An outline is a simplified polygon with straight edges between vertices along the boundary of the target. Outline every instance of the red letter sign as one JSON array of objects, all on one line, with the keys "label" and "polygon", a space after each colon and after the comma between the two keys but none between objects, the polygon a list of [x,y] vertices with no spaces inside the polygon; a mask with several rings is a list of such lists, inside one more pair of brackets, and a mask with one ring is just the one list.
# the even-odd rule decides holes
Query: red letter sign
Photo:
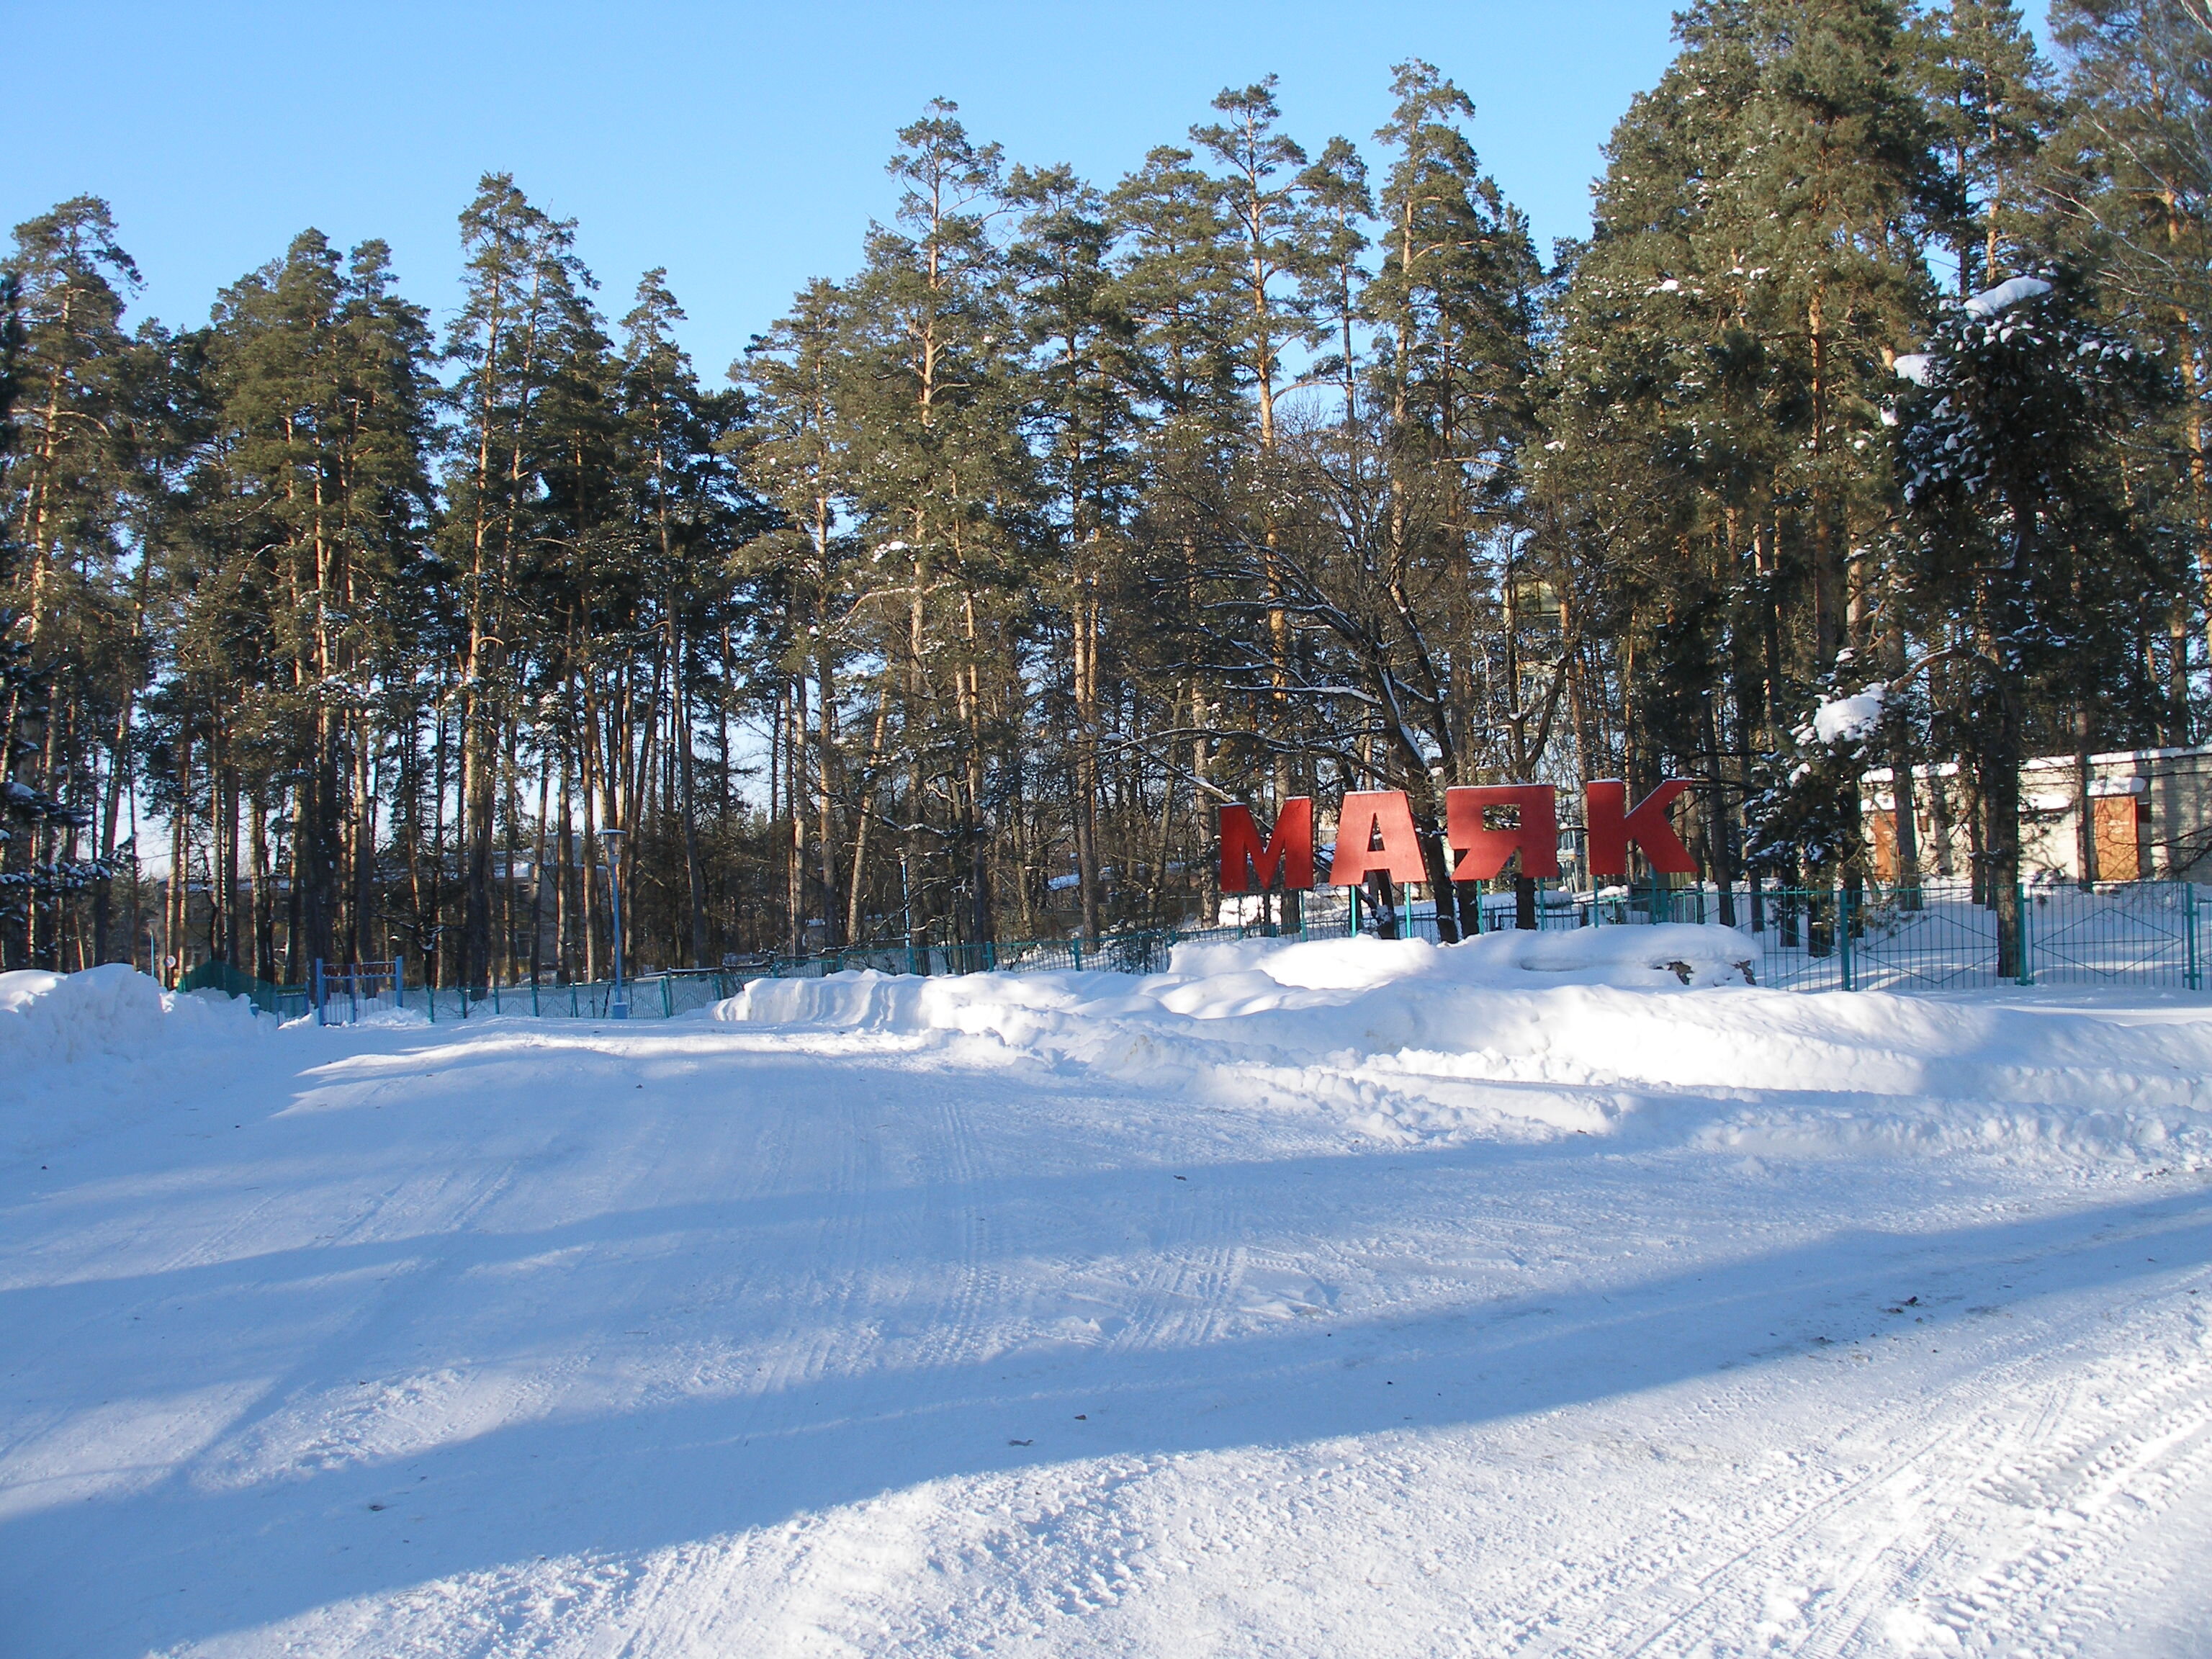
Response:
[{"label": "red letter sign", "polygon": [[[1403,791],[1349,793],[1343,798],[1330,879],[1334,885],[1358,885],[1369,873],[1378,872],[1401,883],[1425,883],[1428,877],[1407,797]],[[1378,849],[1370,845],[1378,834],[1382,843]]]},{"label": "red letter sign", "polygon": [[[1520,854],[1519,874],[1532,878],[1559,876],[1555,792],[1550,786],[1512,785],[1453,787],[1446,791],[1447,833],[1455,855],[1453,874],[1454,880],[1486,880],[1498,875],[1515,851]],[[1486,811],[1497,808],[1518,809],[1517,826],[1491,829],[1486,822]]]},{"label": "red letter sign", "polygon": [[1627,786],[1620,781],[1599,781],[1586,785],[1586,807],[1589,869],[1592,875],[1626,875],[1628,845],[1632,842],[1641,845],[1654,871],[1684,875],[1695,872],[1694,860],[1668,821],[1667,807],[1690,787],[1683,781],[1663,781],[1632,811],[1625,811]]},{"label": "red letter sign", "polygon": [[1313,886],[1313,817],[1311,799],[1301,797],[1284,800],[1272,835],[1263,848],[1249,809],[1241,805],[1225,805],[1219,810],[1220,890],[1226,894],[1249,891],[1255,872],[1262,890],[1279,877],[1285,889],[1304,890]]}]

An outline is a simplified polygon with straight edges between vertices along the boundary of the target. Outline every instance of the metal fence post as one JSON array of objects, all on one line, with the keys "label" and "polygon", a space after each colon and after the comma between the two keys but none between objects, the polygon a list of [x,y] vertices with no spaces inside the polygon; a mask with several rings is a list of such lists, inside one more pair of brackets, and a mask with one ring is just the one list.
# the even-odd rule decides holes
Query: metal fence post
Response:
[{"label": "metal fence post", "polygon": [[2018,983],[2025,988],[2034,983],[2032,966],[2030,914],[2025,882],[2015,884],[2018,930],[2019,969]]},{"label": "metal fence post", "polygon": [[2202,991],[2201,974],[2197,967],[2197,883],[2186,879],[2181,885],[2181,910],[2188,920],[2188,935],[2190,939],[2190,991]]},{"label": "metal fence post", "polygon": [[1855,991],[1855,966],[1851,928],[1851,889],[1847,885],[1837,889],[1836,917],[1841,987],[1844,991]]},{"label": "metal fence post", "polygon": [[673,1018],[672,978],[665,974],[662,978],[662,998],[664,1007],[664,1018]]}]

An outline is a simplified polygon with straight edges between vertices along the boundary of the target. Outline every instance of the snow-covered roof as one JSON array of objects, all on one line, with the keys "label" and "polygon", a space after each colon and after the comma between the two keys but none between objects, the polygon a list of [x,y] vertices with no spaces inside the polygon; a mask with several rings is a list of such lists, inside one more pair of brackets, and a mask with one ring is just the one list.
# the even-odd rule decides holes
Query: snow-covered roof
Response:
[{"label": "snow-covered roof", "polygon": [[[2107,767],[2172,760],[2212,758],[2212,744],[2142,750],[2094,752],[2088,757],[2094,767]],[[2075,769],[2079,763],[2074,755],[2033,757],[2021,763],[2023,772]],[[1959,769],[1956,762],[1948,761],[1938,763],[1918,765],[1913,769],[1915,777],[1955,776]],[[1894,781],[1894,769],[1886,766],[1865,770],[1860,775],[1863,783],[1879,784]]]}]

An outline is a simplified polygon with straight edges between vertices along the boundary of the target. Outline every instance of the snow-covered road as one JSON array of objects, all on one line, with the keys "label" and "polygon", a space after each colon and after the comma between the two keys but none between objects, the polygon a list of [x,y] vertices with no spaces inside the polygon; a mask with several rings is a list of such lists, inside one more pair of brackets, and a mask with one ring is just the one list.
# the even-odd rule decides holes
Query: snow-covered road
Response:
[{"label": "snow-covered road", "polygon": [[[1490,1079],[1455,1073],[1455,1121],[1303,1100],[1279,1074],[1244,1091],[922,1029],[693,1022],[626,1028],[523,1021],[200,1040],[33,1067],[0,1085],[0,1653],[17,1656],[972,1654],[2203,1654],[2212,1643],[2212,1165],[2183,1053],[2212,1048],[2203,1003],[2063,1012],[2028,998],[2027,1016],[2142,1036],[2182,1101],[2086,1148],[1985,1129],[1990,1144],[1790,1136],[1776,1127],[1869,1113],[1863,1095],[1665,1082],[1498,1058]],[[1785,1026],[1820,1003],[1864,1018],[1878,1000],[1556,990]],[[2017,1125],[2015,1105],[1980,1102],[1959,1121]]]}]

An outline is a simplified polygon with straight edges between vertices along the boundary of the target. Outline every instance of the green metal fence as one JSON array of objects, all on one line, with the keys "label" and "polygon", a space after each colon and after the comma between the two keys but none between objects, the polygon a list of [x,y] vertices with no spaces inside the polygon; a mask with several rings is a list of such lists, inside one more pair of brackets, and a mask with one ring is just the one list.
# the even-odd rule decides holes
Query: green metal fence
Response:
[{"label": "green metal fence", "polygon": [[[2186,881],[2098,884],[2027,884],[2017,890],[2022,934],[2014,965],[2004,972],[1996,910],[1964,884],[1815,888],[1644,883],[1580,894],[1556,885],[1539,892],[1538,922],[1544,928],[1731,921],[1760,939],[1759,983],[1792,990],[1937,992],[2032,984],[2204,989],[2203,902]],[[1176,945],[1277,935],[1279,930],[1258,921],[1207,929],[1128,929],[1089,942],[1075,938],[938,945],[879,943],[808,955],[769,957],[714,969],[652,972],[629,981],[630,1018],[667,1018],[705,1009],[758,977],[813,977],[859,969],[903,975],[1071,971],[1164,972]],[[607,1019],[615,987],[605,981],[493,986],[471,990],[405,987],[403,1006],[439,1023],[494,1016]],[[279,1018],[295,1018],[313,1007],[310,988],[268,985],[218,961],[188,972],[179,989],[221,989]],[[1309,895],[1293,938],[1316,940],[1377,930],[1383,919],[1356,901]],[[1401,937],[1436,938],[1434,906],[1407,901],[1391,910],[1387,925]],[[1484,894],[1481,914],[1486,933],[1512,927],[1512,894]]]},{"label": "green metal fence", "polygon": [[232,997],[246,997],[258,1012],[283,1019],[299,1018],[313,1007],[310,989],[306,985],[289,986],[273,984],[246,974],[221,958],[210,958],[181,975],[175,988],[183,993],[214,989]]},{"label": "green metal fence", "polygon": [[[434,1024],[495,1016],[596,1019],[608,1018],[615,985],[609,979],[586,982],[494,985],[465,990],[453,988],[410,989],[409,1006],[421,1010]],[[696,1012],[737,993],[747,980],[758,975],[730,969],[659,971],[625,981],[631,1018],[657,1019]]]},{"label": "green metal fence", "polygon": [[[630,1019],[659,1019],[696,1012],[732,995],[752,978],[818,977],[854,969],[936,976],[977,972],[1109,971],[1136,974],[1165,971],[1175,945],[1280,935],[1267,923],[1204,929],[1144,929],[1109,933],[1092,942],[1078,938],[945,944],[878,943],[800,956],[779,956],[716,969],[657,971],[627,981]],[[406,1004],[435,1023],[502,1016],[592,1019],[609,1018],[614,986],[609,980],[586,982],[492,985],[467,990],[409,987]],[[1287,936],[1299,939],[1343,938],[1353,931],[1352,906],[1324,901],[1305,906],[1301,925]]]},{"label": "green metal fence", "polygon": [[[1996,911],[1966,883],[1931,883],[1915,887],[1811,888],[1735,883],[1724,893],[1717,884],[1642,881],[1580,893],[1553,884],[1539,888],[1537,918],[1540,928],[1729,921],[1761,941],[1760,984],[1789,989],[1936,992],[2014,985],[2148,986],[2187,990],[2204,989],[2200,919],[2207,906],[2186,881],[2144,881],[2120,884],[2030,883],[2017,889],[2022,925],[2018,964],[2005,971]],[[1403,906],[1391,921],[1399,936],[1437,939],[1435,907],[1425,901]],[[1484,932],[1513,927],[1513,895],[1485,893],[1480,904]],[[1364,931],[1376,931],[1371,910]]]},{"label": "green metal fence", "polygon": [[[2152,987],[2201,990],[2200,902],[2191,882],[2142,881],[2124,884],[2023,883],[2014,892],[2021,923],[2017,953],[2007,963],[1996,908],[1965,883],[1832,889],[1737,887],[1732,894],[1736,925],[1758,935],[1764,948],[1759,974],[1762,984],[1790,989],[1932,992],[2033,985]],[[1650,921],[1691,921],[1692,903],[1717,911],[1715,890],[1662,889],[1646,904]]]}]

